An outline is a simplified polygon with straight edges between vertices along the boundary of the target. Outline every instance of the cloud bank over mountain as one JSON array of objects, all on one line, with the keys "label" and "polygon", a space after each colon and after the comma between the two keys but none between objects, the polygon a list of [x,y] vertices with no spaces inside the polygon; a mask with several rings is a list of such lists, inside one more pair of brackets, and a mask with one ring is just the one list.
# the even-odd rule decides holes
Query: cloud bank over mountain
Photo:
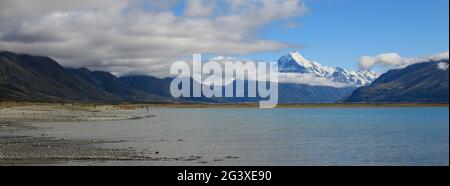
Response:
[{"label": "cloud bank over mountain", "polygon": [[145,1],[117,0],[113,1],[105,0],[82,0],[78,1],[66,0],[55,1],[45,0],[2,0],[0,4],[0,50],[4,50],[50,56],[56,59],[66,66],[79,67],[84,66],[94,69],[110,71],[118,75],[137,71],[158,76],[165,76],[169,71],[170,64],[176,60],[187,57],[194,53],[204,53],[220,55],[233,55],[260,52],[275,51],[296,46],[289,43],[260,38],[254,33],[257,29],[274,21],[285,20],[304,15],[308,10],[303,0],[277,0],[243,1],[239,0],[219,1],[204,0],[198,1],[188,1],[182,10],[176,11],[178,0]]},{"label": "cloud bank over mountain", "polygon": [[[338,67],[334,67],[323,65],[315,61],[312,61],[305,58],[298,52],[290,52],[280,57],[277,62],[277,82],[284,84],[300,84],[312,86],[321,86],[338,88],[355,87],[367,86],[377,78],[380,74],[372,71],[353,71]],[[222,70],[219,72],[210,73],[209,71],[202,71],[205,80],[211,77],[219,80],[224,78],[225,84],[229,84],[235,80],[243,80],[258,81],[258,71],[257,69],[259,65],[265,65],[269,68],[266,61],[255,61],[226,56],[219,56],[208,59],[202,59],[203,65],[210,63],[210,67],[212,65],[220,66]],[[239,70],[237,69],[245,71],[245,77],[234,77],[234,70]],[[177,61],[188,66],[193,69],[192,61]],[[234,69],[227,70],[227,64]],[[211,82],[207,82],[206,84],[211,84]],[[269,69],[265,71],[269,73]],[[269,74],[265,75],[269,78]]]},{"label": "cloud bank over mountain", "polygon": [[380,54],[376,56],[362,56],[359,61],[359,65],[361,69],[367,70],[377,65],[381,65],[390,68],[403,68],[409,65],[422,62],[448,60],[449,58],[449,51],[445,52],[428,56],[417,57],[411,58],[403,57],[396,53],[386,53]]}]

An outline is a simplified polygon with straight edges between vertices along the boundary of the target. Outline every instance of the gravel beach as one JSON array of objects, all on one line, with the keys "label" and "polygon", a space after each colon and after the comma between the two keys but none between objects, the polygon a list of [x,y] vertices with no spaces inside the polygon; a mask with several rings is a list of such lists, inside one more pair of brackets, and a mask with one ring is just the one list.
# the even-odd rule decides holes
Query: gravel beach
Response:
[{"label": "gravel beach", "polygon": [[66,161],[104,161],[121,160],[125,161],[130,160],[157,160],[161,159],[160,157],[142,156],[130,149],[105,148],[102,144],[115,143],[115,141],[97,140],[67,139],[50,137],[34,132],[40,129],[31,123],[54,122],[95,121],[103,121],[126,120],[156,117],[153,115],[139,115],[131,110],[121,108],[111,105],[103,105],[99,106],[93,105],[67,104],[4,103],[0,104],[0,165],[25,165],[56,164]]}]

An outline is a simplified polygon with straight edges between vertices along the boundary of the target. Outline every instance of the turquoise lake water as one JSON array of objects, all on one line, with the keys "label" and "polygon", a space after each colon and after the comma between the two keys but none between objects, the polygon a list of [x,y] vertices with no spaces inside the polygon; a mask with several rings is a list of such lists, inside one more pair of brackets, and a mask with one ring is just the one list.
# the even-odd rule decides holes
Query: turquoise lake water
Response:
[{"label": "turquoise lake water", "polygon": [[[167,108],[151,109],[148,113],[156,115],[156,117],[137,120],[122,121],[86,122],[70,123],[44,124],[53,136],[87,139],[103,139],[124,141],[111,145],[115,147],[128,148],[150,154],[158,150],[158,156],[165,157],[177,157],[198,156],[202,157],[200,161],[149,161],[121,162],[96,162],[97,164],[128,165],[449,165],[449,107],[432,108],[305,108],[273,109],[268,110],[247,108],[239,109],[171,109]],[[139,109],[139,113],[148,111]]]}]

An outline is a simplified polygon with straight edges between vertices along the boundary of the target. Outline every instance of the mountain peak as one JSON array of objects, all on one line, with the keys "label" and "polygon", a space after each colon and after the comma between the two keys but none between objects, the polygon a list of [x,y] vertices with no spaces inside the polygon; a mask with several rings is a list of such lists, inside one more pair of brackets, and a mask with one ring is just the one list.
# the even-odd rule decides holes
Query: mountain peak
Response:
[{"label": "mountain peak", "polygon": [[313,63],[304,58],[299,52],[291,52],[283,56],[278,60],[278,64],[280,72],[291,73],[307,73],[310,71],[306,68],[311,68],[313,65]]},{"label": "mountain peak", "polygon": [[316,62],[308,60],[304,57],[298,52],[294,51],[287,54],[283,56],[278,60],[279,72],[284,73],[291,73],[312,74],[317,77],[326,78],[336,82],[344,83],[357,87],[368,85],[378,77],[377,73],[366,71],[359,71],[357,72],[348,70],[344,68],[338,67],[333,67],[322,65]]},{"label": "mountain peak", "polygon": [[296,63],[305,67],[311,67],[313,66],[312,62],[309,61],[300,54],[299,52],[295,51],[294,52],[290,52],[288,55],[296,62],[298,62]]}]

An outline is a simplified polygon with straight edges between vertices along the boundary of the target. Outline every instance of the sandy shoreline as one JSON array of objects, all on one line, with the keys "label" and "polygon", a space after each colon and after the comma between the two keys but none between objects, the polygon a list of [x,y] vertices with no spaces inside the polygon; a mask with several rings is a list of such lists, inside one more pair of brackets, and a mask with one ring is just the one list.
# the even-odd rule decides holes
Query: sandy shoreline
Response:
[{"label": "sandy shoreline", "polygon": [[147,117],[154,117],[154,115],[146,114],[148,115],[136,115],[132,110],[124,109],[110,105],[102,105],[56,104],[25,103],[20,103],[17,105],[9,104],[1,104],[4,106],[0,106],[0,121],[23,122],[59,122],[82,121],[111,121],[116,120],[139,119]]}]

